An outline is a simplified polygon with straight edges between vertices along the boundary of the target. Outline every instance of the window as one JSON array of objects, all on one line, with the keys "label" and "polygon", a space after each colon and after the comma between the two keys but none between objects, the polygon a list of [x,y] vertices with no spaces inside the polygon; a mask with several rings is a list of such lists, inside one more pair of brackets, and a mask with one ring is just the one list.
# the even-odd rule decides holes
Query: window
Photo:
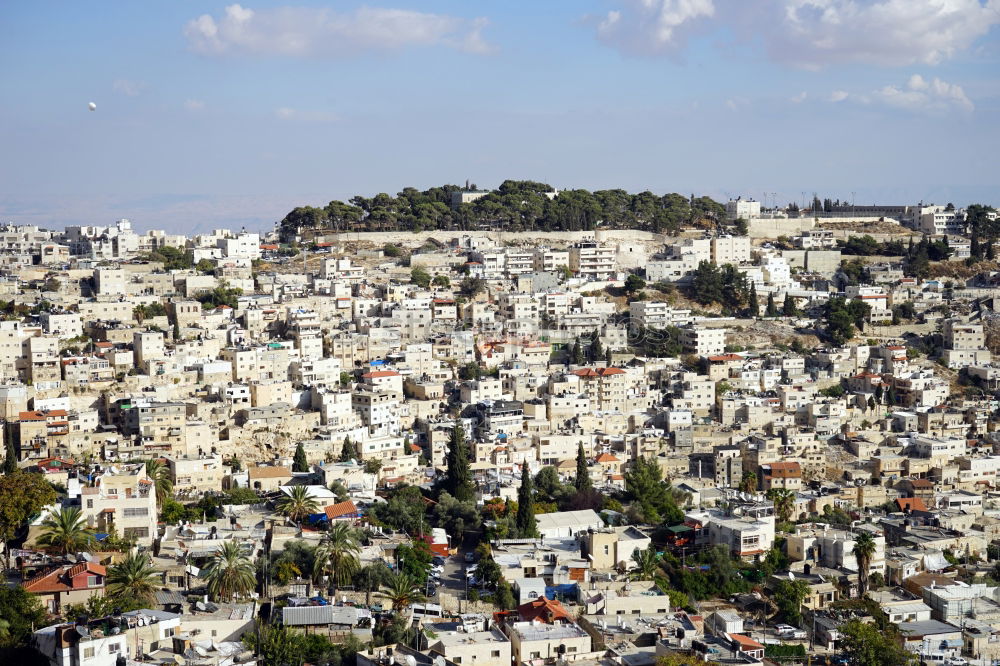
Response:
[{"label": "window", "polygon": [[176,632],[176,628],[174,627],[169,627],[164,630],[164,637],[169,637],[167,638],[174,636]]},{"label": "window", "polygon": [[541,657],[541,653],[539,652],[533,652],[529,653],[529,658],[533,659],[537,659]]},{"label": "window", "polygon": [[491,652],[491,657],[494,658],[499,658],[501,653],[500,650],[494,650],[492,651]]},{"label": "window", "polygon": [[452,661],[457,664],[461,664],[462,662],[462,657],[454,657]]},{"label": "window", "polygon": [[144,527],[140,528],[131,527],[123,529],[124,536],[133,536],[139,538],[145,538],[149,536],[149,528]]},{"label": "window", "polygon": [[109,653],[114,654],[118,653],[121,649],[121,645],[118,643],[112,643],[108,645],[109,651]]},{"label": "window", "polygon": [[124,517],[135,517],[148,516],[149,511],[147,507],[142,507],[138,508],[124,508]]},{"label": "window", "polygon": [[94,505],[94,503],[93,499],[88,499],[87,502],[87,507],[88,509],[92,509]]},{"label": "window", "polygon": [[95,587],[100,585],[101,581],[100,576],[93,575],[91,576],[87,576],[87,587]]},{"label": "window", "polygon": [[576,652],[578,648],[574,647],[567,647],[567,652]]},{"label": "window", "polygon": [[216,637],[217,635],[217,630],[213,629],[211,632],[212,637]]},{"label": "window", "polygon": [[95,647],[88,647],[83,650],[83,659],[89,659],[95,656]]}]

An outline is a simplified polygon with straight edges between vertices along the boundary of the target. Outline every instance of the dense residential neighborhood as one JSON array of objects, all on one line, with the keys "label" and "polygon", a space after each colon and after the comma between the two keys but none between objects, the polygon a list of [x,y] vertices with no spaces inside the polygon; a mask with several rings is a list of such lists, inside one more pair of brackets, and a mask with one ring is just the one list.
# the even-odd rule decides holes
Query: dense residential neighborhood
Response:
[{"label": "dense residential neighborhood", "polygon": [[0,589],[1,661],[62,666],[292,664],[464,666],[755,664],[770,663],[992,665],[1000,659],[1000,370],[1000,265],[994,258],[1000,223],[989,205],[856,205],[821,199],[780,207],[741,197],[722,204],[705,197],[558,190],[531,181],[508,181],[495,191],[453,186],[295,209],[270,232],[219,230],[188,236],[135,229],[129,221],[56,230],[10,225],[0,228],[0,396],[4,450],[0,513],[6,586]]}]

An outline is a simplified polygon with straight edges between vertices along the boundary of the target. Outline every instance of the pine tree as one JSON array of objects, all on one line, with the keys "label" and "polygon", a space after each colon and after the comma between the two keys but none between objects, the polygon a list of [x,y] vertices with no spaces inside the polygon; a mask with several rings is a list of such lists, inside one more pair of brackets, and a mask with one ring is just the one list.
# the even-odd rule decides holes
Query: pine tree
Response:
[{"label": "pine tree", "polygon": [[447,461],[448,466],[443,488],[455,498],[461,502],[466,502],[474,500],[474,490],[471,480],[471,474],[469,464],[469,456],[464,429],[457,423],[451,432]]},{"label": "pine tree", "polygon": [[592,485],[584,449],[582,441],[578,446],[578,451],[576,461],[576,470],[575,487],[578,492],[590,489]]},{"label": "pine tree", "polygon": [[795,299],[790,295],[786,294],[783,304],[782,308],[782,312],[784,316],[798,316],[798,310],[796,306]]},{"label": "pine tree", "polygon": [[[751,283],[748,300],[748,312],[750,316],[755,318],[759,316],[760,310],[755,283]],[[769,301],[773,301],[773,296],[769,296]]]},{"label": "pine tree", "polygon": [[770,317],[777,316],[778,312],[776,306],[773,292],[768,293],[768,298],[766,308],[766,315]]},{"label": "pine tree", "polygon": [[309,472],[309,467],[308,463],[302,442],[299,442],[296,447],[293,459],[292,472]]},{"label": "pine tree", "polygon": [[12,438],[8,438],[6,445],[6,453],[3,465],[3,474],[11,474],[17,470],[17,463],[16,454]]},{"label": "pine tree", "polygon": [[358,454],[354,445],[349,436],[345,436],[342,447],[342,450],[339,459],[340,462],[348,462],[358,459]]},{"label": "pine tree", "polygon": [[515,522],[516,530],[521,538],[534,538],[538,536],[537,524],[535,518],[533,502],[533,483],[526,461],[522,466],[521,484],[518,493],[518,507]]}]

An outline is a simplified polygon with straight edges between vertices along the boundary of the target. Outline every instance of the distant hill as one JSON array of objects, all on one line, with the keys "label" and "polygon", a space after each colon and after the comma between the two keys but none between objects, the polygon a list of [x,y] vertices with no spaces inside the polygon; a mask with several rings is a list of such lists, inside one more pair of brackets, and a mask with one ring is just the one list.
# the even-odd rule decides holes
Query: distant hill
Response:
[{"label": "distant hill", "polygon": [[445,185],[422,191],[407,187],[394,197],[384,193],[371,197],[356,196],[345,202],[336,200],[323,207],[298,207],[287,214],[280,224],[281,237],[287,241],[312,230],[355,231],[412,231],[501,229],[505,231],[541,230],[546,231],[576,231],[603,228],[634,229],[666,233],[694,224],[722,225],[725,221],[725,206],[708,197],[685,196],[675,193],[660,196],[647,191],[633,194],[620,189],[591,191],[579,189],[558,191],[546,183],[506,180],[497,190],[481,192],[474,186]]}]

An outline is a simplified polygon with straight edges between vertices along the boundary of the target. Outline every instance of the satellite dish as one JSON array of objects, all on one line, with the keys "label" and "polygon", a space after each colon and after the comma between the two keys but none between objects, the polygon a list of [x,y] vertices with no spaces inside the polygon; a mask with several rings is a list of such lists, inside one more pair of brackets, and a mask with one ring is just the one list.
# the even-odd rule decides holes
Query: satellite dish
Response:
[{"label": "satellite dish", "polygon": [[789,580],[795,580],[795,576],[793,572],[789,570],[788,575]]},{"label": "satellite dish", "polygon": [[91,111],[95,111],[97,107],[96,103],[92,102],[88,103],[88,109]]}]

